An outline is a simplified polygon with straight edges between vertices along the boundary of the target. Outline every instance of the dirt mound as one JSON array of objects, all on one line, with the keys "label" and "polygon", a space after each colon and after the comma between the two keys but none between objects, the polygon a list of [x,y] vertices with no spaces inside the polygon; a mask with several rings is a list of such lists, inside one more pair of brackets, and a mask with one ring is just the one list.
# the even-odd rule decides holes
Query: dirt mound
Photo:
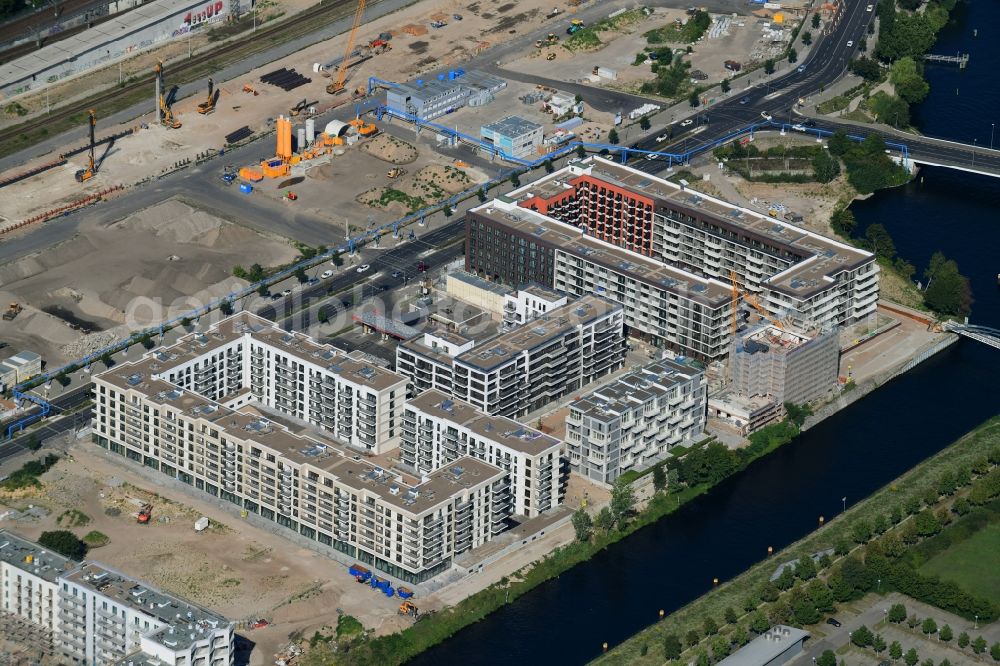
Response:
[{"label": "dirt mound", "polygon": [[117,227],[140,231],[151,231],[156,238],[161,238],[179,243],[197,243],[204,246],[203,237],[210,233],[218,230],[223,224],[222,220],[202,211],[198,211],[175,199],[171,199],[136,213],[118,223]]},{"label": "dirt mound", "polygon": [[377,158],[393,164],[405,164],[413,162],[417,158],[418,152],[414,146],[391,135],[383,133],[371,140],[362,144],[362,150]]},{"label": "dirt mound", "polygon": [[427,165],[411,175],[406,175],[400,178],[391,186],[373,188],[361,193],[356,199],[360,203],[372,207],[402,213],[411,213],[443,200],[470,187],[474,183],[462,169],[448,165]]}]

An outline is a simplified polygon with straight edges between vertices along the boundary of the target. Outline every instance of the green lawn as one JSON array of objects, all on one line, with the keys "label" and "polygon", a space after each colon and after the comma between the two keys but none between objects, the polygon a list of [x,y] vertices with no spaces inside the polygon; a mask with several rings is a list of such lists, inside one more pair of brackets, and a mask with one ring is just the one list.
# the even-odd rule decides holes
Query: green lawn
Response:
[{"label": "green lawn", "polygon": [[1000,550],[1000,523],[992,523],[971,537],[953,546],[926,562],[920,569],[922,573],[939,575],[942,579],[953,580],[968,592],[985,599],[1000,599],[1000,570],[996,565],[996,557]]}]

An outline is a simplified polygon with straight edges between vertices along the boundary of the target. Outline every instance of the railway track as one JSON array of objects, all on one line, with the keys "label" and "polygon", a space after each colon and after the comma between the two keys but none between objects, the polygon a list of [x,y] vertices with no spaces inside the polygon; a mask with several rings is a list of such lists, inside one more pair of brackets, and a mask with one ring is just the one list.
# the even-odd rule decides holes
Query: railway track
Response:
[{"label": "railway track", "polygon": [[[352,0],[331,0],[307,9],[269,28],[259,28],[252,36],[252,44],[261,44],[260,48],[249,51],[247,55],[273,47],[277,38],[294,38],[318,28],[317,20],[332,14],[347,13],[340,10],[354,5]],[[152,91],[154,76],[151,71],[149,76],[106,91],[57,109],[45,116],[45,125],[52,125],[80,114],[84,114],[89,109],[97,109],[139,90],[146,88]],[[252,47],[246,38],[232,41],[219,47],[184,60],[184,71],[179,70],[176,75],[179,79],[184,73],[216,59]],[[38,125],[37,120],[31,120],[16,126],[0,130],[0,144],[27,133],[28,129]]]}]

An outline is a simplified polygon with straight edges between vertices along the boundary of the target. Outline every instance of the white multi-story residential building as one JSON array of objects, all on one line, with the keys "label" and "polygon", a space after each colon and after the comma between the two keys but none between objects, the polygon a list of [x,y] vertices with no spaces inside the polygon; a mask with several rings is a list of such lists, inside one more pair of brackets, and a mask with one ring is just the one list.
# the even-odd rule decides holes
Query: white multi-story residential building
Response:
[{"label": "white multi-story residential building", "polygon": [[[731,333],[726,327],[732,311],[724,303],[731,281],[757,297],[773,316],[813,326],[837,326],[856,322],[876,311],[880,270],[873,254],[783,221],[691,190],[630,167],[595,157],[566,167],[473,210],[468,214],[466,270],[514,286],[532,281],[575,295],[602,288],[609,298],[621,297],[631,332],[686,353],[715,359],[728,353]],[[532,214],[517,213],[518,207]]]},{"label": "white multi-story residential building", "polygon": [[14,615],[41,628],[47,636],[54,636],[58,633],[60,620],[58,607],[59,585],[58,579],[73,562],[69,559],[6,531],[0,530],[0,612]]},{"label": "white multi-story residential building", "polygon": [[2,584],[4,604],[2,611],[13,614],[44,629],[61,663],[114,665],[205,666],[230,666],[235,662],[234,625],[224,617],[179,598],[159,591],[137,580],[92,561],[77,563],[47,551],[36,544],[0,530],[0,580]]},{"label": "white multi-story residential building", "polygon": [[566,419],[566,438],[571,469],[589,479],[604,484],[611,484],[622,474],[630,470],[640,471],[665,458],[674,447],[689,445],[701,439],[705,426],[707,390],[703,372],[695,367],[669,360],[662,360],[617,378],[614,382],[595,390],[571,403]]},{"label": "white multi-story residential building", "polygon": [[512,509],[508,475],[500,469],[471,458],[462,458],[419,479],[352,457],[353,450],[325,440],[321,429],[310,436],[295,434],[282,425],[254,414],[236,410],[147,374],[141,363],[119,365],[95,377],[97,403],[93,437],[98,445],[288,529],[316,543],[316,549],[332,548],[409,582],[420,582],[449,568],[454,555],[483,544],[505,528]]},{"label": "white multi-story residential building", "polygon": [[343,443],[374,454],[379,454],[397,447],[399,442],[399,421],[406,394],[406,378],[322,344],[303,334],[284,331],[268,320],[249,313],[241,313],[225,319],[204,332],[184,336],[176,344],[150,352],[132,369],[143,378],[160,379],[233,408],[252,402],[315,426]]},{"label": "white multi-story residential building", "polygon": [[437,390],[431,389],[408,401],[403,415],[403,433],[399,456],[402,463],[417,472],[426,473],[466,456],[477,458],[500,468],[508,475],[513,496],[513,514],[532,518],[560,503],[562,494],[560,475],[560,440],[501,416],[490,416],[467,403],[453,399]]},{"label": "white multi-story residential building", "polygon": [[465,402],[488,414],[514,417],[526,414],[564,396],[621,367],[624,361],[625,348],[621,305],[590,295],[540,315],[526,324],[498,334],[481,343],[450,332],[438,331],[397,346],[397,372],[409,378],[416,393],[433,388]]},{"label": "white multi-story residential building", "polygon": [[565,293],[558,292],[537,284],[524,285],[515,292],[504,294],[503,315],[503,322],[508,329],[525,323],[559,307],[566,305],[569,300]]}]

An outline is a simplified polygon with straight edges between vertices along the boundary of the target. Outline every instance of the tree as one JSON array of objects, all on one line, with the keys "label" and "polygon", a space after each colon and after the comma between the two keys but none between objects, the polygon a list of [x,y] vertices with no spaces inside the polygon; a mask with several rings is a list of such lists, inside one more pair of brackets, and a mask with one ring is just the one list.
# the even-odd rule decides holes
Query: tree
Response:
[{"label": "tree", "polygon": [[307,282],[309,278],[304,267],[300,266],[294,270],[294,276],[300,284]]},{"label": "tree", "polygon": [[700,101],[699,96],[697,91],[692,91],[689,97],[689,105],[693,108],[699,107]]},{"label": "tree", "polygon": [[581,506],[572,516],[572,522],[577,540],[583,542],[588,542],[591,537],[593,529],[593,521],[589,513]]},{"label": "tree", "polygon": [[893,240],[883,225],[879,223],[871,224],[866,230],[865,236],[869,246],[873,253],[882,258],[890,259],[894,256],[896,251]]},{"label": "tree", "polygon": [[935,620],[929,617],[922,622],[921,628],[922,632],[926,635],[931,635],[937,633],[937,626]]},{"label": "tree", "polygon": [[510,183],[515,187],[519,187],[520,185],[519,177],[517,173],[512,173],[509,179]]},{"label": "tree", "polygon": [[817,666],[837,666],[837,660],[835,654],[830,649],[826,650],[818,657],[816,662]]},{"label": "tree", "polygon": [[263,268],[259,263],[253,263],[247,274],[247,278],[250,282],[255,283],[260,281],[266,277],[266,273]]},{"label": "tree", "polygon": [[753,612],[750,618],[750,626],[751,630],[758,634],[761,634],[765,632],[771,627],[765,615],[760,611],[758,610]]},{"label": "tree", "polygon": [[807,404],[797,405],[791,402],[785,402],[784,407],[789,421],[799,428],[801,428],[807,417],[812,414],[812,410]]},{"label": "tree", "polygon": [[916,627],[920,622],[915,613],[910,615],[907,621],[907,625],[912,629]]},{"label": "tree", "polygon": [[874,636],[871,631],[863,624],[851,633],[851,642],[858,647],[867,647],[871,645],[874,639]]},{"label": "tree", "polygon": [[793,603],[793,615],[796,622],[801,625],[809,625],[814,624],[819,621],[820,617],[819,612],[808,597],[802,597]]},{"label": "tree", "polygon": [[970,642],[970,638],[967,632],[961,632],[958,638],[957,643],[959,647],[963,649],[967,647]]},{"label": "tree", "polygon": [[924,79],[915,59],[908,56],[895,61],[890,68],[890,79],[898,96],[910,104],[915,104],[924,100],[929,92],[929,86]]},{"label": "tree", "polygon": [[732,634],[733,642],[739,647],[749,643],[749,635],[747,629],[742,625],[737,625]]},{"label": "tree", "polygon": [[832,181],[840,174],[840,162],[826,151],[820,151],[815,154],[810,162],[813,169],[813,176],[818,182],[825,183]]},{"label": "tree", "polygon": [[851,210],[847,208],[838,208],[833,213],[831,217],[831,226],[835,233],[849,239],[856,225],[856,220]]},{"label": "tree", "polygon": [[726,636],[716,636],[711,643],[712,654],[716,661],[720,661],[731,653],[731,644],[729,638]]},{"label": "tree", "polygon": [[110,352],[105,352],[101,357],[101,361],[107,368],[111,368],[115,363],[113,356]]},{"label": "tree", "polygon": [[1000,661],[1000,642],[996,642],[990,646],[990,655],[994,661]]},{"label": "tree", "polygon": [[613,145],[617,145],[620,139],[616,129],[612,128],[608,134],[608,142]]},{"label": "tree", "polygon": [[985,652],[987,648],[987,643],[984,638],[980,634],[972,643],[972,648],[975,654],[981,654]]},{"label": "tree", "polygon": [[910,648],[906,653],[904,657],[904,662],[909,666],[915,666],[919,660],[918,654],[914,648]]},{"label": "tree", "polygon": [[818,13],[813,13],[811,24],[813,29],[819,29],[821,20]]},{"label": "tree", "polygon": [[906,609],[904,605],[900,603],[898,603],[891,606],[887,615],[888,621],[897,624],[901,623],[906,620],[907,614]]},{"label": "tree", "polygon": [[767,581],[762,587],[760,591],[760,596],[763,601],[770,602],[777,600],[780,592],[778,588],[774,583],[775,582]]},{"label": "tree", "polygon": [[[477,192],[477,197],[480,202],[485,202],[487,198],[487,194],[484,188],[480,188]],[[578,147],[579,149],[583,147]]]},{"label": "tree", "polygon": [[551,159],[547,159],[544,163],[544,168],[546,172],[550,174],[554,172],[555,168],[553,163]]},{"label": "tree", "polygon": [[728,93],[731,89],[731,85],[729,79],[723,79],[720,85],[722,93]]},{"label": "tree", "polygon": [[643,115],[639,122],[640,128],[644,131],[648,131],[651,126],[648,116]]},{"label": "tree", "polygon": [[697,653],[695,662],[696,666],[711,666],[711,661],[707,653],[703,650]]},{"label": "tree", "polygon": [[889,655],[891,659],[896,660],[900,659],[903,653],[901,645],[898,641],[893,641],[889,647]]},{"label": "tree", "polygon": [[815,577],[817,572],[815,562],[809,555],[803,554],[796,564],[794,572],[797,577],[803,580],[809,580]]},{"label": "tree", "polygon": [[738,621],[738,617],[736,611],[731,607],[727,607],[724,611],[724,618],[727,624],[734,624]]},{"label": "tree", "polygon": [[604,506],[596,516],[595,523],[597,528],[606,533],[613,529],[616,521],[609,507]]},{"label": "tree", "polygon": [[916,528],[917,532],[920,536],[931,536],[941,531],[941,525],[937,518],[930,509],[924,509],[916,516],[914,524]]},{"label": "tree", "polygon": [[910,112],[909,105],[901,98],[882,91],[878,91],[870,97],[867,103],[869,108],[874,114],[876,119],[897,128],[907,126],[910,122]]},{"label": "tree", "polygon": [[880,654],[885,651],[887,646],[885,640],[881,634],[876,634],[873,639],[872,647],[875,653]]},{"label": "tree", "polygon": [[586,152],[585,148],[581,145],[579,145],[576,149],[576,153],[577,157],[582,159],[586,156]]},{"label": "tree", "polygon": [[700,636],[696,629],[692,629],[687,632],[685,639],[686,642],[689,647],[692,647],[696,645],[700,642]]},{"label": "tree", "polygon": [[703,629],[706,636],[711,636],[717,634],[719,629],[718,625],[714,619],[710,617],[706,617],[703,622]]},{"label": "tree", "polygon": [[973,301],[968,279],[960,274],[956,262],[949,260],[940,252],[936,252],[932,257],[930,263],[925,273],[928,283],[924,293],[924,300],[926,305],[937,312],[947,315],[967,315]]},{"label": "tree", "polygon": [[815,579],[807,587],[807,592],[813,604],[819,612],[829,612],[834,610],[834,600],[832,592],[826,583],[821,580]]},{"label": "tree", "polygon": [[804,31],[802,35],[801,40],[803,44],[807,46],[812,43],[812,33],[808,31]]},{"label": "tree", "polygon": [[58,530],[43,532],[38,539],[39,545],[74,560],[82,560],[85,556],[88,549],[86,544],[70,531],[64,530]]},{"label": "tree", "polygon": [[653,484],[655,492],[662,492],[667,486],[667,477],[662,465],[656,465],[653,469]]},{"label": "tree", "polygon": [[828,149],[832,155],[839,156],[845,155],[855,145],[843,130],[836,130],[829,138],[827,142]]},{"label": "tree", "polygon": [[944,642],[950,642],[953,638],[953,631],[950,626],[950,625],[946,624],[939,630],[938,635],[939,639]]},{"label": "tree", "polygon": [[849,66],[850,71],[856,75],[861,77],[867,81],[872,82],[880,81],[883,75],[883,71],[877,60],[865,57],[850,59]]},{"label": "tree", "polygon": [[790,566],[786,566],[778,577],[774,582],[778,589],[783,591],[788,590],[795,584],[794,568]]},{"label": "tree", "polygon": [[267,285],[262,283],[258,286],[256,291],[259,295],[263,297],[268,295],[269,291]]},{"label": "tree", "polygon": [[796,48],[789,48],[788,55],[788,62],[793,63],[797,62],[797,58],[798,56]]},{"label": "tree", "polygon": [[633,511],[635,500],[634,492],[632,486],[620,477],[615,481],[612,490],[610,504],[610,508],[616,524],[623,525],[626,521],[627,516]]},{"label": "tree", "polygon": [[858,518],[852,526],[851,532],[854,543],[862,544],[866,543],[871,537],[872,531],[871,526],[867,520]]},{"label": "tree", "polygon": [[774,73],[775,69],[775,63],[773,59],[767,59],[764,63],[764,69],[765,73],[769,75]]},{"label": "tree", "polygon": [[232,272],[233,276],[239,279],[247,279],[247,272],[245,268],[241,265],[237,265],[233,267]]},{"label": "tree", "polygon": [[220,305],[220,311],[223,315],[228,316],[233,313],[233,306],[231,301],[225,299]]},{"label": "tree", "polygon": [[683,647],[678,637],[674,634],[669,634],[664,637],[663,649],[665,659],[676,659],[680,657]]}]

